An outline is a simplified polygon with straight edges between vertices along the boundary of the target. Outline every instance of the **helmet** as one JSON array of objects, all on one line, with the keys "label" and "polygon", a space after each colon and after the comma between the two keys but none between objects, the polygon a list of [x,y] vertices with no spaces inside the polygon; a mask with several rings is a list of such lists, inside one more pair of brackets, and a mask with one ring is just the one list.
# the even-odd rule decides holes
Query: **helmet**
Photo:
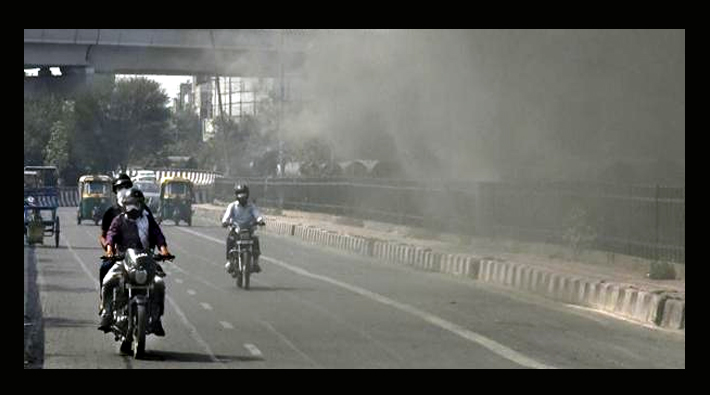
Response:
[{"label": "helmet", "polygon": [[241,200],[240,201],[248,199],[249,195],[249,187],[243,184],[237,184],[234,189],[237,200]]},{"label": "helmet", "polygon": [[122,198],[122,204],[126,212],[135,211],[140,212],[145,206],[145,198],[143,193],[139,188],[132,187]]},{"label": "helmet", "polygon": [[120,189],[125,189],[132,188],[133,184],[130,178],[127,174],[123,173],[118,176],[118,178],[114,180],[113,185],[113,192],[116,193]]}]

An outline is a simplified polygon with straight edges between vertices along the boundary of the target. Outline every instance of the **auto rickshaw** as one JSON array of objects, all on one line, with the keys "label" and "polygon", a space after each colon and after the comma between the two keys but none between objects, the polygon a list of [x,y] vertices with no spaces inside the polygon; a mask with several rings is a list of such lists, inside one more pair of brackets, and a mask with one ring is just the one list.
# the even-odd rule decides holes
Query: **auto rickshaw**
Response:
[{"label": "auto rickshaw", "polygon": [[179,177],[166,177],[161,180],[158,213],[158,222],[168,219],[173,220],[177,226],[181,220],[186,222],[190,227],[192,218],[192,204],[194,200],[193,189],[193,185],[191,181],[187,179]]},{"label": "auto rickshaw", "polygon": [[78,189],[80,200],[77,213],[77,224],[80,225],[82,220],[93,220],[96,225],[99,225],[105,212],[112,205],[112,179],[104,175],[84,175],[79,178]]}]

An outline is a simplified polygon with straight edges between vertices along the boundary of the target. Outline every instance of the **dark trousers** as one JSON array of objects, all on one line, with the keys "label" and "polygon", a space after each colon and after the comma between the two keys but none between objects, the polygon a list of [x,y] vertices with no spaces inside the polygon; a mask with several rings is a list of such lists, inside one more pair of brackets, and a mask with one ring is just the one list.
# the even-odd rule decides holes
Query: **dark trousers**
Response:
[{"label": "dark trousers", "polygon": [[[229,260],[229,251],[235,247],[236,241],[236,234],[230,232],[227,239],[226,244],[226,259]],[[260,254],[259,240],[257,236],[252,237],[253,242],[253,246],[252,250],[254,258],[259,258]]]}]

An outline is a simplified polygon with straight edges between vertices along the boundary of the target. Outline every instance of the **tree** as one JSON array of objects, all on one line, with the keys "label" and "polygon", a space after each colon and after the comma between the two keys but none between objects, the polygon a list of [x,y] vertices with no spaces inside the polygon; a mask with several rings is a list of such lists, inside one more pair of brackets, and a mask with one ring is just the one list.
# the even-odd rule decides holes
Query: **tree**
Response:
[{"label": "tree", "polygon": [[170,113],[167,107],[168,97],[157,82],[140,77],[120,81],[116,84],[116,88],[112,95],[108,114],[111,137],[119,141],[123,144],[114,144],[115,148],[122,159],[121,164],[127,165],[128,163],[142,165],[154,160],[155,156],[165,156],[166,152],[161,149],[169,140],[168,136]]},{"label": "tree", "polygon": [[50,129],[50,138],[43,152],[45,164],[56,166],[59,174],[61,178],[66,178],[66,172],[70,166],[71,151],[71,147],[70,143],[74,129],[74,103],[71,101],[65,101],[62,106],[62,111],[61,118],[53,123]]},{"label": "tree", "polygon": [[167,151],[170,155],[189,156],[195,156],[197,152],[201,149],[202,143],[200,119],[192,106],[185,109],[180,109],[171,114],[168,136],[169,143],[167,146]]},{"label": "tree", "polygon": [[52,95],[35,98],[30,98],[26,97],[24,100],[24,161],[26,165],[39,165],[43,164],[43,151],[50,139],[52,126],[56,121],[60,119],[62,108],[60,99]]}]

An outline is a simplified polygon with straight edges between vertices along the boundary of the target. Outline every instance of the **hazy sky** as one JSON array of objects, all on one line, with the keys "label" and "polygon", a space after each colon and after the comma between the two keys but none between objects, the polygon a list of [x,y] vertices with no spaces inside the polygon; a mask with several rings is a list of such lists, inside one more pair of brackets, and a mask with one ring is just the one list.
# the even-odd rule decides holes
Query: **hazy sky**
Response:
[{"label": "hazy sky", "polygon": [[191,82],[192,76],[185,76],[163,75],[116,75],[116,80],[134,77],[144,77],[155,81],[161,84],[162,88],[163,88],[170,99],[170,104],[172,107],[172,99],[177,98],[179,91],[179,87],[181,83]]}]

